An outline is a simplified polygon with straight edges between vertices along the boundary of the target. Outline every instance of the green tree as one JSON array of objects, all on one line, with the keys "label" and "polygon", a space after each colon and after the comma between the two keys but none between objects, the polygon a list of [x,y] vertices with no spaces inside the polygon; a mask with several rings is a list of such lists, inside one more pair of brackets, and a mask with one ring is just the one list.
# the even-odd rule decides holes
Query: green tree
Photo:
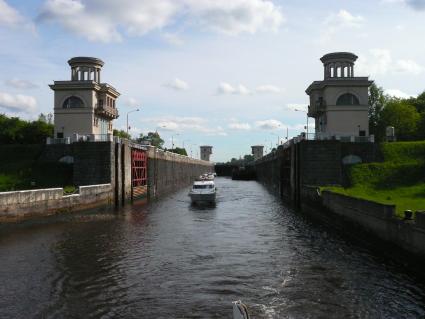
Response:
[{"label": "green tree", "polygon": [[141,142],[148,141],[152,144],[151,145],[156,147],[161,148],[163,147],[164,141],[157,132],[148,132],[147,136],[142,133],[140,135],[138,139],[136,140],[140,143]]},{"label": "green tree", "polygon": [[425,111],[421,113],[420,114],[420,118],[418,122],[417,133],[417,138],[421,140],[425,140]]},{"label": "green tree", "polygon": [[244,155],[243,160],[245,164],[252,163],[254,162],[254,156],[250,154],[246,154],[248,155]]},{"label": "green tree", "polygon": [[10,118],[3,114],[0,114],[0,144],[42,144],[46,142],[46,137],[53,137],[53,125],[48,123],[41,120],[33,121],[26,121],[22,120],[17,117],[12,117]]},{"label": "green tree", "polygon": [[175,147],[174,149],[170,149],[167,151],[174,153],[182,155],[187,156],[187,152],[185,148]]},{"label": "green tree", "polygon": [[48,124],[46,121],[36,120],[38,121],[29,122],[25,123],[21,131],[22,137],[23,139],[21,143],[30,144],[34,144],[45,143],[47,137],[53,137],[54,129],[52,124]]},{"label": "green tree", "polygon": [[382,127],[380,119],[381,119],[382,110],[383,110],[385,106],[388,101],[388,96],[384,94],[384,89],[381,87],[379,87],[374,83],[370,86],[368,100],[369,104],[369,113],[368,111],[369,119],[369,133],[375,135],[376,141],[382,141],[385,136],[385,127]]},{"label": "green tree", "polygon": [[419,113],[425,112],[425,91],[424,91],[415,98],[416,97],[412,97],[406,100],[407,102],[415,107]]},{"label": "green tree", "polygon": [[121,137],[119,138],[131,139],[130,133],[129,135],[126,131],[122,130],[118,130],[114,129],[113,131],[113,135],[116,136]]},{"label": "green tree", "polygon": [[396,136],[398,140],[414,140],[417,135],[417,130],[420,119],[420,116],[415,107],[407,102],[407,100],[392,98],[386,105],[382,111],[379,122],[379,126],[385,128],[388,126],[394,126]]}]

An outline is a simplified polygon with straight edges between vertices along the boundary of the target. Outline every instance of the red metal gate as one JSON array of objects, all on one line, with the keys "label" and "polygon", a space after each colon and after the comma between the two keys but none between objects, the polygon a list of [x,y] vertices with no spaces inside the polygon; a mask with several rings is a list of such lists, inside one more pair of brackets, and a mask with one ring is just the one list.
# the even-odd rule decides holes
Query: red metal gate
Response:
[{"label": "red metal gate", "polygon": [[131,182],[132,186],[132,198],[133,200],[138,198],[145,197],[147,190],[147,155],[145,151],[138,149],[132,149],[131,154],[131,174],[132,178]]}]

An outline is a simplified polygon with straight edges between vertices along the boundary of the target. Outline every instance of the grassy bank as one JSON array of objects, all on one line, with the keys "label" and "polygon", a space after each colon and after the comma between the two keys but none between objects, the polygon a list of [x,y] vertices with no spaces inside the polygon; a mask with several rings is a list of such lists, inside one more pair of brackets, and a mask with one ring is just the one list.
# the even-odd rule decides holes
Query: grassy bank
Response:
[{"label": "grassy bank", "polygon": [[395,204],[397,208],[397,212],[400,216],[406,209],[417,210],[425,210],[425,141],[409,142],[386,143],[382,144],[381,148],[384,158],[384,162],[353,165],[349,170],[349,178],[351,186],[347,188],[339,187],[325,187],[336,192],[355,197],[367,199],[386,204]]},{"label": "grassy bank", "polygon": [[72,166],[58,162],[52,163],[40,163],[38,159],[43,149],[43,145],[0,145],[0,191],[6,191],[41,188],[58,187],[63,187],[68,185],[72,185]]}]

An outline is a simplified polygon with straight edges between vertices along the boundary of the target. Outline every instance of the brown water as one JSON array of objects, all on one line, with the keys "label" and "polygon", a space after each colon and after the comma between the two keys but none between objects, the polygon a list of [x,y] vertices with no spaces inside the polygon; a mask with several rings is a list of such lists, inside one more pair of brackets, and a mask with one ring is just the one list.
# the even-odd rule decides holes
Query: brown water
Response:
[{"label": "brown water", "polygon": [[421,318],[425,316],[425,287],[407,274],[396,264],[387,262],[364,248],[349,243],[338,235],[292,211],[255,182],[240,182],[217,178],[219,193],[216,208],[191,208],[186,189],[160,201],[144,206],[127,208],[118,215],[102,214],[80,215],[65,222],[59,221],[17,228],[0,228],[0,318],[231,318],[231,301],[240,299],[247,304],[254,318]]}]

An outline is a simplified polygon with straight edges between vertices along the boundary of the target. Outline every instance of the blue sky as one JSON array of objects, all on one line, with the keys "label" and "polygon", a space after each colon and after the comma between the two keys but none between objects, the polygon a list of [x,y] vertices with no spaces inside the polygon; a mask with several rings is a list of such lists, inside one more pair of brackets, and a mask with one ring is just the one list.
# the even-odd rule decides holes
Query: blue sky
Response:
[{"label": "blue sky", "polygon": [[101,80],[111,84],[122,94],[117,103],[121,116],[115,123],[116,128],[125,129],[125,113],[140,106],[140,112],[130,114],[131,133],[136,135],[157,129],[170,147],[172,135],[177,146],[184,144],[196,157],[199,144],[213,145],[213,161],[222,161],[250,153],[250,145],[263,144],[268,148],[289,132],[290,137],[301,133],[306,122],[305,113],[293,110],[305,108],[308,98],[304,91],[313,80],[322,80],[323,72],[319,57],[331,51],[351,51],[359,56],[355,71],[355,75],[368,75],[391,94],[399,96],[417,95],[425,89],[425,47],[422,40],[425,33],[425,0],[320,1],[202,0],[58,0],[24,1],[0,0],[0,112],[29,119],[36,118],[38,114],[53,112],[53,93],[47,85],[55,80],[67,80],[71,77],[67,60],[74,56],[95,56],[105,61]]}]

